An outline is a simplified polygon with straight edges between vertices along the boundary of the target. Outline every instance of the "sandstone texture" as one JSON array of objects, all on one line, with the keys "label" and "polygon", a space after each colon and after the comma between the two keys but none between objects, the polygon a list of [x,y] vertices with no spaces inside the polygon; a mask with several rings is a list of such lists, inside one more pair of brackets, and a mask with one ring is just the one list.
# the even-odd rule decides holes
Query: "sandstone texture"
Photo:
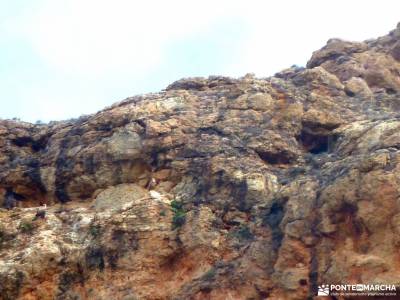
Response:
[{"label": "sandstone texture", "polygon": [[269,78],[256,78],[250,74],[238,79],[222,77],[180,79],[161,92],[128,98],[95,114],[77,119],[41,125],[5,120],[0,121],[0,280],[0,299],[122,299],[314,299],[318,284],[380,283],[400,285],[400,25],[386,36],[363,42],[351,42],[333,39],[311,57],[306,68],[292,67]]}]

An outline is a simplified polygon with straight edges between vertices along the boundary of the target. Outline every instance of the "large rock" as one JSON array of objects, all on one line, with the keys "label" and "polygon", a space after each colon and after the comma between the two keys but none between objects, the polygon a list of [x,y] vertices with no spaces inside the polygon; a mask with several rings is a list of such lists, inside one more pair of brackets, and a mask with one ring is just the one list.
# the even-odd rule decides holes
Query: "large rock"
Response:
[{"label": "large rock", "polygon": [[269,78],[260,79],[250,74],[238,79],[216,76],[178,80],[162,92],[128,98],[95,114],[72,120],[39,125],[7,120],[0,120],[0,295],[0,299],[304,299],[315,297],[319,284],[379,283],[400,285],[398,250],[400,243],[400,121],[399,116],[400,68],[399,55],[400,31],[400,26],[388,35],[360,43],[332,39],[322,50],[314,52],[306,68],[292,67]]},{"label": "large rock", "polygon": [[117,186],[109,188],[99,193],[94,201],[92,206],[95,211],[114,210],[122,209],[123,206],[135,201],[147,201],[151,199],[147,190],[137,185],[133,184],[122,184]]}]

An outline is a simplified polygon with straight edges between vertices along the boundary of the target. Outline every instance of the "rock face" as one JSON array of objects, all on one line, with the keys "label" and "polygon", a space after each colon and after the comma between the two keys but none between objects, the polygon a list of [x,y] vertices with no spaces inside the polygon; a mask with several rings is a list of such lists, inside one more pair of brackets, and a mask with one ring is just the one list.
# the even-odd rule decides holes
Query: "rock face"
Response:
[{"label": "rock face", "polygon": [[[326,46],[313,54],[306,68],[293,67],[264,80],[248,75],[239,79],[220,77],[181,79],[162,92],[129,98],[93,115],[75,120],[39,125],[4,120],[0,122],[0,225],[0,299],[304,299],[315,296],[318,284],[380,283],[400,285],[400,85],[400,26],[387,36],[360,43],[330,40]],[[34,217],[46,203],[45,217]]]}]

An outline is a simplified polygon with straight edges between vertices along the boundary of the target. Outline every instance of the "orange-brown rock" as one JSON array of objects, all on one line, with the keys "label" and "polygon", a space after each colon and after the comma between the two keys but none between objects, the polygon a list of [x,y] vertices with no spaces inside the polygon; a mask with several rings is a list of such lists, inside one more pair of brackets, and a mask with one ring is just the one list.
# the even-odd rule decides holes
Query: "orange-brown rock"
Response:
[{"label": "orange-brown rock", "polygon": [[260,79],[250,75],[236,79],[224,77],[194,78],[179,80],[160,92],[126,99],[92,115],[73,120],[36,125],[8,120],[0,120],[0,287],[0,299],[301,299],[314,298],[319,284],[382,283],[400,285],[399,247],[400,243],[400,64],[399,55],[400,31],[400,26],[387,36],[359,43],[335,39],[313,54],[306,68],[293,67],[268,78]]}]

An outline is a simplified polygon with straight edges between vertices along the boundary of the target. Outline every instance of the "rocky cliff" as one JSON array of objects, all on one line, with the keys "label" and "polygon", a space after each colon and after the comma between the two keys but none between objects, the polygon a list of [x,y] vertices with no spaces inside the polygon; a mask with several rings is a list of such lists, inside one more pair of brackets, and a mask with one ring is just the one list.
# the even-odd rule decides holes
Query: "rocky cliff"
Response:
[{"label": "rocky cliff", "polygon": [[0,121],[0,218],[0,299],[305,299],[314,297],[319,283],[371,283],[400,284],[400,25],[386,36],[363,42],[350,42],[333,39],[311,57],[306,68],[292,67],[264,80],[250,75],[237,79],[218,77],[181,79],[158,93],[129,98],[95,114],[74,120],[37,125],[7,120]]}]

